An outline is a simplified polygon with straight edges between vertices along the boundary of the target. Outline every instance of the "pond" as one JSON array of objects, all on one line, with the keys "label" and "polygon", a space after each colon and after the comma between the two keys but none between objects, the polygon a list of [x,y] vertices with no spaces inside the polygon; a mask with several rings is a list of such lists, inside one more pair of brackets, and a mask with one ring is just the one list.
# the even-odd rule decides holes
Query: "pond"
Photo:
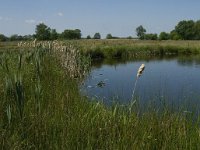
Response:
[{"label": "pond", "polygon": [[184,104],[188,105],[193,105],[200,104],[200,56],[178,56],[174,57],[164,57],[160,58],[140,59],[135,59],[126,61],[124,60],[108,60],[98,61],[94,62],[90,74],[86,78],[80,88],[81,93],[91,98],[92,99],[96,99],[102,101],[106,104],[109,105],[115,102],[122,104],[128,104],[132,98],[132,95],[138,69],[141,64],[145,63],[145,69],[141,77],[138,79],[137,84],[135,91],[134,98],[138,98],[141,104],[146,104],[152,101],[164,101],[175,106],[179,106]]}]

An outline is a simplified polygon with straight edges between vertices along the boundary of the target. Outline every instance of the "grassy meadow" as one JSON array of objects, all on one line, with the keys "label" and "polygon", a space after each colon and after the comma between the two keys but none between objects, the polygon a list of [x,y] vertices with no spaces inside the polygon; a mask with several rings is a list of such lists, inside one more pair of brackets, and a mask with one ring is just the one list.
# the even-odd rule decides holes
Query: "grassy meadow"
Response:
[{"label": "grassy meadow", "polygon": [[198,115],[180,110],[179,112],[171,110],[166,106],[160,110],[150,107],[146,112],[141,113],[136,103],[125,106],[114,105],[109,108],[100,102],[91,101],[84,96],[80,95],[78,85],[89,70],[91,60],[86,56],[91,56],[92,59],[96,58],[125,57],[137,57],[150,55],[191,54],[195,54],[200,52],[200,41],[148,41],[126,40],[79,40],[75,41],[62,41],[65,45],[65,49],[59,52],[46,48],[32,48],[17,47],[17,43],[0,43],[0,143],[0,149],[98,149],[200,149],[200,121]]}]

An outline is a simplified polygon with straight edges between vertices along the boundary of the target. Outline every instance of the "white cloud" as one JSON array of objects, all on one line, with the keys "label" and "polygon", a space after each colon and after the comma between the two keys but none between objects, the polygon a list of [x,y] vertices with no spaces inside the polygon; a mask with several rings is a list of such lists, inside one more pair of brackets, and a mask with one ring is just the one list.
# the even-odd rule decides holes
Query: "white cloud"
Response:
[{"label": "white cloud", "polygon": [[60,12],[56,14],[61,17],[64,15],[62,14],[64,13]]},{"label": "white cloud", "polygon": [[36,22],[36,20],[32,19],[28,19],[30,20],[25,20],[25,23],[30,24],[35,24]]}]

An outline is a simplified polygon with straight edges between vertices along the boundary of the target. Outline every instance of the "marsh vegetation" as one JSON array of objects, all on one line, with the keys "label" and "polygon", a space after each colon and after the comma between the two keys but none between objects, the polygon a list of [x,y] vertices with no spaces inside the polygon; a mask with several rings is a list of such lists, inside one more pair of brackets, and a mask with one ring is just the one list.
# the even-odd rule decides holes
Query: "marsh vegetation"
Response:
[{"label": "marsh vegetation", "polygon": [[179,55],[199,53],[200,47],[199,41],[176,41],[168,41],[162,42],[126,40],[82,40],[80,41],[60,41],[53,43],[43,42],[36,47],[28,46],[23,46],[17,47],[17,43],[0,43],[1,46],[0,57],[0,143],[1,149],[133,149],[196,149],[200,148],[200,132],[198,111],[194,112],[188,112],[184,109],[176,110],[170,109],[167,105],[163,104],[160,108],[156,108],[152,105],[148,107],[145,112],[141,112],[137,103],[124,105],[115,104],[108,106],[104,105],[100,100],[92,101],[79,93],[79,83],[86,77],[90,70],[90,62],[94,62],[96,58],[113,58],[117,57],[138,59],[140,57],[147,57],[148,59],[156,55],[170,55],[174,54]]}]

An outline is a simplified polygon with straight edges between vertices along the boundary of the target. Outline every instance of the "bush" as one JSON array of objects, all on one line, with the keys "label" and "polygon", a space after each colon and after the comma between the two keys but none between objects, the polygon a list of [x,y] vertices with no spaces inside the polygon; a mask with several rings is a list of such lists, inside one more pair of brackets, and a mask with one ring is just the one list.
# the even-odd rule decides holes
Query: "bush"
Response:
[{"label": "bush", "polygon": [[144,37],[145,40],[157,40],[158,36],[157,38],[157,34],[145,34]]},{"label": "bush", "polygon": [[159,36],[159,40],[169,40],[170,36],[169,33],[163,32],[161,32]]}]

